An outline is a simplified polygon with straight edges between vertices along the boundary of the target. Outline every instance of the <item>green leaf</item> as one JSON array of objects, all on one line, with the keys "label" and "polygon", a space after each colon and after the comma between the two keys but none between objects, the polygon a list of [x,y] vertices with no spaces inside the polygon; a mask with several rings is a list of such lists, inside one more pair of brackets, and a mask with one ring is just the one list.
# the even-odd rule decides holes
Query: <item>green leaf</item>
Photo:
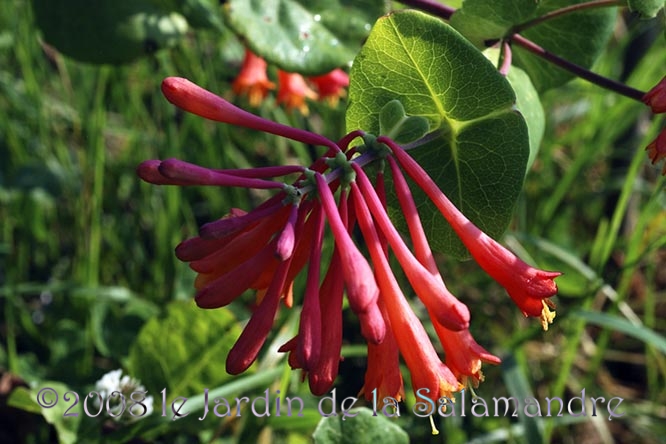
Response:
[{"label": "green leaf", "polygon": [[[527,170],[531,167],[538,153],[545,130],[545,114],[538,94],[529,77],[522,69],[512,66],[508,72],[507,79],[511,85],[516,95],[516,106],[526,120],[529,132],[530,152],[527,164]],[[483,52],[496,65],[499,58],[499,50],[495,48],[491,48]]]},{"label": "green leaf", "polygon": [[384,105],[379,115],[380,127],[380,134],[386,135],[398,143],[408,143],[416,141],[425,136],[429,130],[428,120],[420,116],[407,116],[401,103],[399,100],[393,100]]},{"label": "green leaf", "polygon": [[211,0],[178,0],[178,10],[186,19],[189,25],[195,28],[212,29],[222,31],[224,28],[219,1]]},{"label": "green leaf", "polygon": [[52,381],[45,381],[30,389],[19,387],[12,391],[7,402],[7,405],[33,413],[42,414],[46,421],[54,426],[58,435],[58,443],[63,444],[78,443],[77,433],[82,417],[86,417],[82,407],[85,398],[77,398],[75,393],[65,384]]},{"label": "green leaf", "polygon": [[[615,21],[617,8],[589,8],[579,12],[570,13],[538,23],[519,33],[549,52],[583,67],[590,68],[600,54],[611,35]],[[484,41],[500,39],[511,32],[512,28],[542,16],[552,11],[578,3],[586,2],[588,0],[466,0],[461,8],[451,17],[451,24],[478,47],[484,47]],[[514,63],[524,69],[530,77],[537,90],[541,92],[560,85],[572,79],[574,76],[517,45],[513,44]]]},{"label": "green leaf", "polygon": [[[415,11],[400,11],[378,21],[352,67],[346,124],[348,132],[359,128],[373,134],[380,132],[379,113],[386,103],[398,99],[408,115],[427,117],[431,131],[438,131],[439,137],[409,152],[423,167],[453,203],[490,236],[499,237],[509,223],[515,202],[522,186],[529,149],[528,131],[524,119],[514,108],[515,96],[509,83],[479,51],[455,30],[439,20]],[[433,248],[462,258],[469,254],[449,225],[420,190],[413,190],[424,227]],[[405,228],[396,198],[389,195],[389,213],[399,227]]]},{"label": "green leaf", "polygon": [[618,331],[640,340],[660,351],[666,354],[666,338],[654,331],[643,325],[636,325],[630,322],[626,319],[615,315],[604,313],[581,310],[571,312],[571,316],[582,318],[588,322],[614,331]]},{"label": "green leaf", "polygon": [[337,416],[324,417],[319,423],[313,434],[314,442],[318,444],[375,444],[379,442],[383,444],[398,444],[409,443],[409,436],[405,431],[380,413],[374,416],[372,410],[364,407],[356,409],[351,409],[343,419],[342,412]]},{"label": "green leaf", "polygon": [[162,5],[150,0],[105,0],[93,2],[86,0],[33,0],[33,7],[37,24],[44,36],[45,40],[66,55],[80,61],[101,64],[113,64],[126,63],[165,47],[173,46],[186,33],[188,26],[184,17],[168,8],[169,4]]},{"label": "green leaf", "polygon": [[450,23],[455,28],[479,48],[485,47],[484,42],[488,40],[500,39],[516,24],[521,23],[533,18],[538,3],[533,0],[465,0],[460,8],[452,15]]},{"label": "green leaf", "polygon": [[286,71],[312,75],[323,74],[348,63],[354,58],[375,20],[386,12],[386,3],[382,0],[250,0],[231,0],[224,6],[228,25],[243,37],[252,51]]},{"label": "green leaf", "polygon": [[[617,12],[617,7],[606,8],[588,9],[546,21],[534,27],[521,32],[523,36],[550,52],[573,63],[586,68],[590,68],[601,53],[612,34]],[[561,69],[517,45],[513,45],[514,63],[524,69],[530,77],[537,91],[541,92],[561,85],[575,77],[567,71]],[[540,2],[536,12],[537,17],[549,12],[572,4],[585,2],[587,0],[545,0]]]},{"label": "green leaf", "polygon": [[639,14],[644,18],[652,18],[656,16],[659,11],[665,7],[666,1],[664,0],[628,0],[627,3],[630,11],[635,12]]},{"label": "green leaf", "polygon": [[232,378],[224,372],[225,359],[240,333],[240,327],[232,314],[227,309],[209,310],[201,310],[191,302],[174,301],[168,305],[165,318],[154,318],[145,324],[131,348],[128,365],[129,374],[141,380],[150,393],[156,393],[166,387],[168,391],[168,396],[188,396],[193,393],[202,393],[204,388],[219,385]]}]

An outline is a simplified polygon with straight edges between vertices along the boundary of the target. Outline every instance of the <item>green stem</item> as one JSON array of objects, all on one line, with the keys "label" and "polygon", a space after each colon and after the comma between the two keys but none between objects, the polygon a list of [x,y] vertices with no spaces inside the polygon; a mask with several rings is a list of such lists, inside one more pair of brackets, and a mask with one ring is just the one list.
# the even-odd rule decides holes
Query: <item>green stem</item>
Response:
[{"label": "green stem", "polygon": [[625,2],[616,0],[595,0],[587,2],[576,4],[551,11],[533,19],[527,21],[521,24],[516,25],[510,30],[509,35],[514,35],[552,19],[583,10],[596,8],[622,6]]}]

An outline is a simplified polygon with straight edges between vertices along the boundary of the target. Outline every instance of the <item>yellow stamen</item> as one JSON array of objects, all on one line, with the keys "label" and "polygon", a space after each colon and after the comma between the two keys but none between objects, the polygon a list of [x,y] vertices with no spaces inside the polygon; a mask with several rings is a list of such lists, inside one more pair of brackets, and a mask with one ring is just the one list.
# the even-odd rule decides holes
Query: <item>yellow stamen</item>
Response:
[{"label": "yellow stamen", "polygon": [[544,300],[542,300],[543,307],[540,318],[543,330],[547,332],[549,324],[552,324],[554,319],[556,315],[556,312],[550,310],[549,304]]},{"label": "yellow stamen", "polygon": [[433,416],[431,415],[429,418],[431,426],[431,434],[436,436],[437,435],[439,434],[439,430],[436,427],[433,420]]}]

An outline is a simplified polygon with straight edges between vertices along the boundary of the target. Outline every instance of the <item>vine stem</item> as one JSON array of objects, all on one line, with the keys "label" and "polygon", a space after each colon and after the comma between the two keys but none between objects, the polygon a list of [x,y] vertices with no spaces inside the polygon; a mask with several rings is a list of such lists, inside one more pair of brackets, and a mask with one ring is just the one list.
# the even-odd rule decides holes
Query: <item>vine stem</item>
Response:
[{"label": "vine stem", "polygon": [[430,13],[436,16],[449,21],[454,12],[456,12],[456,8],[444,5],[435,0],[405,0],[400,3],[418,9],[422,11]]},{"label": "vine stem", "polygon": [[[598,74],[558,56],[546,50],[532,41],[517,34],[515,29],[502,40],[514,43],[537,56],[579,77],[599,86],[638,101],[639,102],[646,93],[624,84]],[[443,5],[434,0],[404,0],[400,2],[407,6],[421,10],[448,21],[455,12],[455,8]],[[621,4],[617,1],[598,0],[575,5],[577,8],[567,7],[556,10],[518,26],[517,28],[524,29],[529,26],[533,26],[545,20],[585,8],[604,7]],[[487,43],[494,45],[496,41]]]},{"label": "vine stem", "polygon": [[599,86],[638,101],[640,101],[645,94],[645,92],[638,90],[627,85],[595,73],[581,66],[560,57],[546,50],[528,39],[517,34],[512,36],[509,40],[530,52],[574,74],[579,77]]}]

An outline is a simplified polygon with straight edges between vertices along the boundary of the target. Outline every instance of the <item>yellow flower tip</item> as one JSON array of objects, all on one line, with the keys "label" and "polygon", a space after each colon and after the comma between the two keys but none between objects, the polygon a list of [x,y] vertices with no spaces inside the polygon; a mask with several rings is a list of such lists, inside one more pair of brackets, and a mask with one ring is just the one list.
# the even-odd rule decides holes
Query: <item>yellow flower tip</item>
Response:
[{"label": "yellow flower tip", "polygon": [[554,319],[556,315],[556,311],[551,311],[550,308],[555,308],[555,305],[549,300],[542,300],[543,307],[540,318],[542,327],[544,331],[547,331],[549,324],[552,324]]}]

